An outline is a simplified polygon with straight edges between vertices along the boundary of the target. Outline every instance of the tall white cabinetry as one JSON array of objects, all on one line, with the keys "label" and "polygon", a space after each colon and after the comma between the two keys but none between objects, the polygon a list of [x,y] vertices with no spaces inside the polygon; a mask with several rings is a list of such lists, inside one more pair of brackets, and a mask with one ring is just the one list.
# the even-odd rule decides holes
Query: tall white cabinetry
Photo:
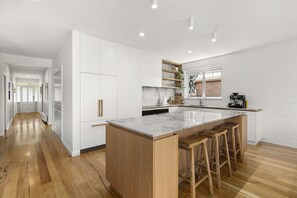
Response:
[{"label": "tall white cabinetry", "polygon": [[119,45],[118,48],[118,107],[118,118],[125,118],[141,116],[142,110],[142,51],[137,49],[121,45]]},{"label": "tall white cabinetry", "polygon": [[155,87],[162,87],[162,59],[149,56],[145,54],[143,54],[142,57],[142,86]]},{"label": "tall white cabinetry", "polygon": [[118,49],[117,44],[111,42],[98,39],[87,35],[81,34],[80,41],[80,52],[81,56],[80,69],[80,96],[81,94],[80,102],[81,126],[80,130],[81,138],[81,149],[89,148],[106,144],[105,143],[105,125],[102,125],[109,119],[117,119],[118,77],[117,78],[118,59]]}]

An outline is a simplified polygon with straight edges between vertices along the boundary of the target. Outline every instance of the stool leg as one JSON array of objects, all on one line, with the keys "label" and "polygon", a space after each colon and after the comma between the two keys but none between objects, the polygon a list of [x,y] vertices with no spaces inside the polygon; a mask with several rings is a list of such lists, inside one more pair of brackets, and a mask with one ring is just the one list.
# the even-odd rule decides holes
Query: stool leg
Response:
[{"label": "stool leg", "polygon": [[191,174],[191,198],[196,198],[195,183],[195,164],[194,153],[194,149],[192,149],[194,148],[190,149],[190,162],[191,168],[190,166]]},{"label": "stool leg", "polygon": [[215,137],[215,151],[216,163],[216,167],[217,181],[218,189],[221,189],[221,182],[220,167],[220,161],[219,156],[220,158],[219,145],[219,138],[217,137]]},{"label": "stool leg", "polygon": [[239,129],[239,127],[237,127],[237,133],[238,143],[240,151],[240,161],[243,162],[244,158],[243,160],[244,156],[243,158],[242,146],[242,142],[241,135]]},{"label": "stool leg", "polygon": [[211,172],[209,164],[208,154],[207,149],[206,142],[203,143],[204,148],[205,158],[206,163],[206,167],[208,175],[209,185],[209,191],[212,196],[213,194],[213,185],[212,181]]},{"label": "stool leg", "polygon": [[235,134],[235,130],[233,129],[231,130],[232,138],[232,145],[233,149],[232,147],[233,152],[234,166],[235,171],[237,171],[237,154],[236,143]]},{"label": "stool leg", "polygon": [[230,160],[229,151],[228,147],[227,136],[225,132],[224,136],[226,149],[226,153],[227,161],[229,169],[229,173],[230,177],[232,176],[232,172]]}]

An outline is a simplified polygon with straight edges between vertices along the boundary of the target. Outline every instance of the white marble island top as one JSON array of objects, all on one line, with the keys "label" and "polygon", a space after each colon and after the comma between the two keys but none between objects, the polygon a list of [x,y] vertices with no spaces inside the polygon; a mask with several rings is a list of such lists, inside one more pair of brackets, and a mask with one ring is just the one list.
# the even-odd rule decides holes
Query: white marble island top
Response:
[{"label": "white marble island top", "polygon": [[218,110],[200,109],[195,110],[185,110],[181,112],[169,113],[139,117],[106,121],[112,125],[113,125],[127,129],[139,134],[155,139],[172,135],[175,132],[185,129],[191,128],[205,124],[239,116],[243,114],[235,111]]}]

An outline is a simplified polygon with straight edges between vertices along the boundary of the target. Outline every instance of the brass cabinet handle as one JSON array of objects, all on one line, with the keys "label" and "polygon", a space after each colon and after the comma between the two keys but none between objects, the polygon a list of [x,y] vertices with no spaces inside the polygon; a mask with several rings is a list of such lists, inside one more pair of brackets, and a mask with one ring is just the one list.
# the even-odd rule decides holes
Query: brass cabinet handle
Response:
[{"label": "brass cabinet handle", "polygon": [[101,107],[100,98],[98,101],[98,117],[100,117]]},{"label": "brass cabinet handle", "polygon": [[98,101],[98,117],[103,117],[103,101],[104,100],[100,99]]},{"label": "brass cabinet handle", "polygon": [[101,101],[101,117],[103,117],[103,98]]}]

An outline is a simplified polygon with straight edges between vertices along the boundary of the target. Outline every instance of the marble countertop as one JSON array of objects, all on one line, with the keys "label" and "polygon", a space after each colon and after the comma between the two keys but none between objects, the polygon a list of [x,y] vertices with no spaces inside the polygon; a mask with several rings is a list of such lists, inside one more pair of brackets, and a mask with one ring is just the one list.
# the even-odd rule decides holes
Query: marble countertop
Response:
[{"label": "marble countertop", "polygon": [[185,109],[184,111],[173,113],[169,113],[154,115],[132,118],[114,120],[106,121],[113,125],[127,129],[142,135],[148,136],[150,138],[155,139],[172,135],[173,133],[181,130],[198,126],[209,123],[226,119],[242,115],[243,113],[238,112],[234,111],[218,110],[210,109],[199,109],[195,110],[189,110]]},{"label": "marble countertop", "polygon": [[189,107],[193,108],[208,109],[228,110],[243,111],[258,112],[263,110],[260,108],[233,108],[221,106],[205,106],[193,105],[177,104],[173,105],[167,104],[169,105],[162,105],[144,106],[142,107],[143,111],[148,110],[161,109],[173,107]]}]

